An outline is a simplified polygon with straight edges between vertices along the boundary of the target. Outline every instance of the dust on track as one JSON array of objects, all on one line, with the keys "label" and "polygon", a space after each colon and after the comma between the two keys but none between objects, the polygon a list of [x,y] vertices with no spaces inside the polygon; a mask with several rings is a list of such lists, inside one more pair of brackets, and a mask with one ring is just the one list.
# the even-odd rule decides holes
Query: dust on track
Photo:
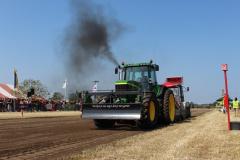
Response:
[{"label": "dust on track", "polygon": [[[44,118],[14,119],[0,120],[0,159],[55,159],[72,155],[77,154],[83,150],[88,148],[107,143],[124,138],[138,134],[144,132],[136,128],[123,125],[111,130],[100,130],[96,129],[92,121],[88,120],[83,120],[78,116],[73,117],[64,117]],[[195,117],[203,114],[209,111],[209,109],[192,109],[192,116]]]}]

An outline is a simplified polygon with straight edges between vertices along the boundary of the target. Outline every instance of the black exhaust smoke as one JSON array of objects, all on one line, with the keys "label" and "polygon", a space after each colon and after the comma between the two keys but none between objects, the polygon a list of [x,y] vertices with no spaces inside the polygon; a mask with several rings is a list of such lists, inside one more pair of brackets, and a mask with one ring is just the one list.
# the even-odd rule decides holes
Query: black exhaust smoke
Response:
[{"label": "black exhaust smoke", "polygon": [[[91,1],[71,1],[73,14],[72,19],[71,25],[67,28],[67,32],[64,40],[64,44],[65,52],[67,63],[66,68],[69,79],[79,79],[78,83],[78,86],[83,84],[84,79],[89,78],[90,75],[94,73],[99,66],[97,66],[99,61],[106,60],[111,62],[116,66],[118,66],[118,63],[112,51],[111,50],[110,43],[115,40],[119,37],[123,30],[123,26],[116,19],[106,16],[103,11],[103,7],[96,5],[92,4]],[[82,82],[81,84],[79,82]]]}]

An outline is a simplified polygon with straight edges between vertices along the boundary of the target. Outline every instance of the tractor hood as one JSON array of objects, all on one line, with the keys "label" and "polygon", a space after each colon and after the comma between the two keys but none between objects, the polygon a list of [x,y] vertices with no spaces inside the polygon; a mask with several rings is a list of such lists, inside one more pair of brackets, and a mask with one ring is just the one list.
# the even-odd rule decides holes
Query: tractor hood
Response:
[{"label": "tractor hood", "polygon": [[120,80],[115,82],[115,87],[116,91],[135,91],[139,90],[140,87],[141,89],[141,85],[140,83],[135,81]]}]

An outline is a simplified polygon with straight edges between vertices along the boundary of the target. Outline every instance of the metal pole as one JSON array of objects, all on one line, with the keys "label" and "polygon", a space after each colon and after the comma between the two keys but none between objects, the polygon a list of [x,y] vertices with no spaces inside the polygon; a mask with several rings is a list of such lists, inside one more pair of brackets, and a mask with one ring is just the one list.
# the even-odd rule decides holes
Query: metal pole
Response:
[{"label": "metal pole", "polygon": [[[97,92],[98,90],[98,83],[100,82],[96,80],[92,82],[94,82],[94,85],[92,89],[92,92]],[[96,103],[97,98],[96,94],[95,96],[94,94],[94,100]]]},{"label": "metal pole", "polygon": [[67,81],[65,81],[66,85],[65,90],[65,101],[67,101]]},{"label": "metal pole", "polygon": [[225,83],[225,87],[226,95],[225,93],[226,98],[225,96],[226,100],[225,98],[225,105],[227,106],[225,106],[227,110],[227,115],[228,119],[227,117],[228,121],[228,130],[231,130],[230,123],[230,118],[229,105],[229,101],[228,86],[227,72],[225,69],[224,74]]},{"label": "metal pole", "polygon": [[16,100],[14,98],[13,103],[13,112],[17,111],[16,110]]}]

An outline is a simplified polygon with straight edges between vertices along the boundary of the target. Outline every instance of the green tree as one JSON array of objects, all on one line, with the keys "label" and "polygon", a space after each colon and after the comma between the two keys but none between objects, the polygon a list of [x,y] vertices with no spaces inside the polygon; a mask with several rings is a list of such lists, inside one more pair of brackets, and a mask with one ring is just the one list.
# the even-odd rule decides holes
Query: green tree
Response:
[{"label": "green tree", "polygon": [[62,93],[58,92],[54,92],[52,98],[50,99],[60,101],[64,99],[64,95]]},{"label": "green tree", "polygon": [[45,97],[43,98],[48,98],[46,97],[50,94],[49,93],[46,87],[42,84],[40,80],[27,79],[25,80],[21,83],[19,87],[21,91],[25,94],[27,94],[30,90],[32,88],[34,89],[35,95]]}]

